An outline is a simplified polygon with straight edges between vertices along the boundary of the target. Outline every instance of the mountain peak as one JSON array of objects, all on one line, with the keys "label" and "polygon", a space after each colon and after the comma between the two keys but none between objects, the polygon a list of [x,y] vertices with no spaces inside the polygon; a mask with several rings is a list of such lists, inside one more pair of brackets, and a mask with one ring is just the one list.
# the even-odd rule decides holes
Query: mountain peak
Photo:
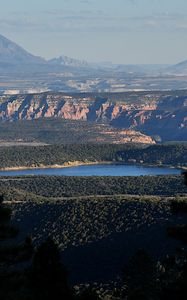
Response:
[{"label": "mountain peak", "polygon": [[6,64],[5,63],[16,65],[19,64],[36,64],[43,63],[46,61],[45,60],[39,57],[33,55],[28,52],[18,45],[7,38],[0,34],[0,63]]}]

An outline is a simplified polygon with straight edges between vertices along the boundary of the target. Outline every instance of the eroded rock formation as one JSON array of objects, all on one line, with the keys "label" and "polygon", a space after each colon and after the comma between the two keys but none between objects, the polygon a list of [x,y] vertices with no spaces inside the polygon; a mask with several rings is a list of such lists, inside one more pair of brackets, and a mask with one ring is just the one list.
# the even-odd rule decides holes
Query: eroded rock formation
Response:
[{"label": "eroded rock formation", "polygon": [[130,130],[128,136],[133,135],[131,132],[137,130],[149,136],[158,135],[165,140],[187,140],[187,97],[167,96],[162,97],[157,95],[144,95],[140,101],[129,101],[125,99],[116,101],[109,98],[100,98],[88,96],[73,96],[56,93],[43,93],[45,94],[22,95],[17,95],[11,96],[5,95],[0,97],[0,120],[5,121],[27,120],[31,120],[41,118],[61,118],[71,120],[80,120],[107,123],[114,127],[123,129]]}]

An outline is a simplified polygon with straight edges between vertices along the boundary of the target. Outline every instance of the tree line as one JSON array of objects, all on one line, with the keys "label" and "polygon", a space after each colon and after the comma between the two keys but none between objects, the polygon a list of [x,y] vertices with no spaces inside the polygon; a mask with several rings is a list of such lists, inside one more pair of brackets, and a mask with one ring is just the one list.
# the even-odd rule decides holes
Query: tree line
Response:
[{"label": "tree line", "polygon": [[0,147],[0,168],[25,166],[30,167],[38,167],[44,165],[56,165],[54,164],[62,165],[69,162],[79,161],[84,163],[89,162],[106,162],[139,163],[161,165],[178,165],[185,166],[187,159],[187,143],[181,143],[177,144],[155,145],[150,146],[126,144],[125,145],[107,144],[77,144],[61,145],[61,144],[41,146],[27,146],[5,147]]},{"label": "tree line", "polygon": [[181,176],[173,175],[162,175],[160,176],[139,176],[135,177],[127,176],[123,177],[113,176],[105,176],[101,177],[95,176],[86,177],[60,176],[43,176],[5,177],[0,178],[0,189],[4,191],[9,197],[14,197],[17,193],[17,199],[22,198],[21,194],[31,193],[36,196],[51,197],[55,198],[62,197],[78,197],[94,195],[118,195],[122,194],[137,195],[148,195],[169,196],[186,194],[186,189],[183,183]]}]

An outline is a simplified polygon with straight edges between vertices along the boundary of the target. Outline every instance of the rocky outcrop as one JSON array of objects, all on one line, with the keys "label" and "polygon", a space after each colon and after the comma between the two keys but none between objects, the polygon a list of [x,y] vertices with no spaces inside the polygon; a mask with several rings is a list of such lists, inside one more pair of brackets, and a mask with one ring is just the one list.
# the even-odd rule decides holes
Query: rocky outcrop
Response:
[{"label": "rocky outcrop", "polygon": [[[106,123],[118,128],[132,130],[137,130],[147,135],[151,136],[155,135],[159,136],[164,140],[187,140],[187,97],[165,96],[152,95],[151,100],[149,95],[144,95],[144,98],[137,101],[137,99],[129,101],[125,99],[116,101],[109,98],[102,98],[87,96],[73,96],[56,93],[46,93],[42,94],[17,95],[11,96],[5,95],[0,97],[0,121],[32,120],[42,118],[61,118],[71,120],[80,120]],[[130,137],[130,130],[128,134]]]},{"label": "rocky outcrop", "polygon": [[102,142],[111,141],[111,143],[119,144],[128,143],[136,143],[151,144],[155,144],[155,143],[154,139],[149,136],[146,135],[134,130],[129,130],[111,129],[105,129],[104,131],[100,133],[101,135],[102,136],[98,138],[101,139],[96,141],[98,142]]}]

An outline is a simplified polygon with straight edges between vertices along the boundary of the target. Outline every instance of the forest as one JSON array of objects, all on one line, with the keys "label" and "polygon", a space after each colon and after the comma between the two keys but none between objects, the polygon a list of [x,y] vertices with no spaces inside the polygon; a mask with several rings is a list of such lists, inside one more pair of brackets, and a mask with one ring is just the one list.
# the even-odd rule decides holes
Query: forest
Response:
[{"label": "forest", "polygon": [[171,175],[166,175],[162,176],[141,176],[135,177],[131,176],[119,177],[106,176],[100,177],[95,176],[93,177],[53,176],[28,176],[20,177],[22,176],[10,177],[0,177],[0,190],[5,192],[8,195],[9,199],[14,199],[16,196],[16,200],[23,199],[28,200],[30,193],[36,196],[40,196],[49,198],[64,197],[80,197],[93,195],[159,195],[165,196],[182,195],[186,193],[186,189],[183,183],[183,180],[181,176]]},{"label": "forest", "polygon": [[172,143],[170,144],[154,145],[148,146],[144,145],[122,144],[117,145],[115,144],[78,144],[62,145],[58,144],[54,145],[38,146],[26,146],[4,147],[0,147],[0,168],[25,166],[28,167],[35,167],[55,165],[62,165],[65,163],[77,161],[85,163],[92,162],[112,162],[135,163],[148,164],[161,165],[182,166],[186,166],[187,156],[187,143]]},{"label": "forest", "polygon": [[[183,176],[167,175],[166,176],[110,177],[25,176],[5,177],[0,177],[0,299],[13,300],[77,300],[166,300],[184,300],[186,293],[187,267],[186,240],[187,225],[186,213],[187,209],[186,190]],[[0,147],[1,168],[16,166],[34,166],[60,164],[66,163],[70,161],[97,162],[103,161],[125,163],[135,163],[178,166],[185,166],[187,150],[186,144],[173,144],[146,146],[142,145],[134,148],[130,145],[50,145],[34,147]]]},{"label": "forest", "polygon": [[4,192],[0,198],[0,299],[9,299],[24,300],[62,299],[71,300],[75,299],[90,300],[108,299],[117,300],[148,299],[162,300],[167,299],[184,300],[186,293],[186,230],[186,210],[182,211],[186,204],[186,197],[171,197],[171,198],[127,196],[98,197],[79,199],[71,199],[64,201],[59,199],[40,202],[30,201],[10,204],[4,202]]}]

